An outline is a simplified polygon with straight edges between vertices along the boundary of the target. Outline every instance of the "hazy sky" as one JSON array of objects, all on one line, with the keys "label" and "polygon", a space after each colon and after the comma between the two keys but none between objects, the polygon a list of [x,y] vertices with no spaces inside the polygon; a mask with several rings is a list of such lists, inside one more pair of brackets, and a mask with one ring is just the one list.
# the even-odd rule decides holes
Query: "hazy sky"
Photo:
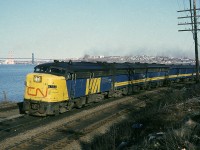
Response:
[{"label": "hazy sky", "polygon": [[130,55],[162,55],[180,57],[186,56],[193,58],[194,56],[194,44],[191,32],[178,32],[178,29],[184,29],[184,26],[177,26],[178,22],[183,21],[176,18],[179,16],[186,16],[188,13],[177,13],[178,10],[189,8],[188,0],[0,0],[0,57],[8,57],[9,51],[13,51],[14,57],[31,57],[31,53],[33,52],[37,58],[53,58],[60,59],[64,58],[81,57],[86,54],[93,55],[113,55],[117,56],[121,55],[125,56]]}]

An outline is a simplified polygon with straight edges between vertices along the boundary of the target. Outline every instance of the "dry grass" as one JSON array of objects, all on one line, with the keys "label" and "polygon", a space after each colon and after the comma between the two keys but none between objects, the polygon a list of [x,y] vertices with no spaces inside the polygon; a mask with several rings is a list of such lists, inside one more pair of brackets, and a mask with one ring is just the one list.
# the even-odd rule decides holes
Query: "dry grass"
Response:
[{"label": "dry grass", "polygon": [[93,149],[97,150],[104,149],[104,150],[109,149],[136,149],[140,150],[147,149],[172,150],[181,149],[179,150],[188,149],[186,150],[200,149],[200,110],[200,99],[198,98],[199,94],[200,85],[194,85],[189,87],[183,87],[179,89],[170,88],[169,90],[155,94],[151,94],[140,97],[140,99],[146,101],[146,107],[142,109],[136,109],[137,111],[130,115],[128,119],[118,124],[114,124],[106,134],[99,136],[95,137],[91,143],[82,143],[84,149]]}]

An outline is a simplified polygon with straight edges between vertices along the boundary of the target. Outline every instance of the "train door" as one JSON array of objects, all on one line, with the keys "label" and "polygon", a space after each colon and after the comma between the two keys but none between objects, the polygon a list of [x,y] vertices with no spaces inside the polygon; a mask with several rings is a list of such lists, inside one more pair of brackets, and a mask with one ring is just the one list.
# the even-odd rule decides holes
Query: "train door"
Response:
[{"label": "train door", "polygon": [[67,82],[68,94],[69,92],[70,99],[74,99],[75,98],[75,94],[76,90],[75,92],[76,86],[76,74],[74,73],[68,73],[68,77],[69,75]]}]

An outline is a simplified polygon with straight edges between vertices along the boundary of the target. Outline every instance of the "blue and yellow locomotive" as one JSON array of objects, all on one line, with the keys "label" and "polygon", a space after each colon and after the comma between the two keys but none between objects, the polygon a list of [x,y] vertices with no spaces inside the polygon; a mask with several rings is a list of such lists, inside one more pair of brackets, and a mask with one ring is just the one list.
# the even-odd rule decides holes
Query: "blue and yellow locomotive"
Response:
[{"label": "blue and yellow locomotive", "polygon": [[110,63],[98,62],[94,63],[90,62],[65,62],[53,61],[55,62],[37,65],[34,69],[34,72],[27,75],[25,83],[24,104],[24,111],[29,114],[41,116],[49,115],[53,115],[65,112],[72,109],[74,107],[80,108],[86,104],[94,102],[98,102],[108,97],[121,97],[119,96],[130,94],[141,89],[146,89],[159,86],[173,82],[178,82],[181,80],[185,81],[194,79],[195,75],[195,70],[193,65],[170,65],[152,64],[130,63]]}]

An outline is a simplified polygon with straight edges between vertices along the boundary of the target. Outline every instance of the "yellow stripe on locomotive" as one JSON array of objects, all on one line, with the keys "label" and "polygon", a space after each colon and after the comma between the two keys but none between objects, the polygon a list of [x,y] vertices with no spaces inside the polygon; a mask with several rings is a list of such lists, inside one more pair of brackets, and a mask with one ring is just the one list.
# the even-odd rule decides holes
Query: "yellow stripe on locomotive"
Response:
[{"label": "yellow stripe on locomotive", "polygon": [[86,84],[86,90],[85,95],[91,94],[98,93],[100,92],[101,78],[90,78],[92,79],[87,79]]}]

